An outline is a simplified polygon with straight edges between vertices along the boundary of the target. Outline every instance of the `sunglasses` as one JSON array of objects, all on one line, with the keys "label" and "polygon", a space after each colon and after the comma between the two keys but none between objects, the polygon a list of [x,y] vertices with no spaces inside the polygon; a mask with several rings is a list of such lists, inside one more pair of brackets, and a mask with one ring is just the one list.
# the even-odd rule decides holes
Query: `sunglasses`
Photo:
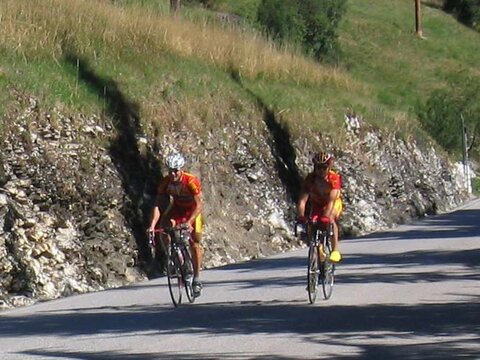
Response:
[{"label": "sunglasses", "polygon": [[180,169],[170,168],[168,170],[169,173],[177,173],[179,170]]}]

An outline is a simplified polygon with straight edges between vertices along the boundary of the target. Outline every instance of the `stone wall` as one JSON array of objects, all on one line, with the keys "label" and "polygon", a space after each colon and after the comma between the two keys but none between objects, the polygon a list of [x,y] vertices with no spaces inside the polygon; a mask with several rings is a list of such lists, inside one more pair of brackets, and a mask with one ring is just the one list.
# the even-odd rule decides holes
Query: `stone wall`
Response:
[{"label": "stone wall", "polygon": [[[269,255],[302,246],[293,236],[294,204],[300,180],[310,169],[310,152],[329,140],[319,138],[314,143],[303,139],[291,140],[272,114],[267,114],[263,126],[251,127],[234,118],[224,129],[217,129],[200,138],[194,137],[186,130],[178,130],[153,139],[134,126],[122,126],[97,117],[78,114],[66,117],[59,108],[42,113],[35,99],[19,96],[17,110],[9,113],[1,146],[0,169],[0,308],[19,306],[43,300],[120,286],[147,278],[151,274],[145,233],[157,183],[162,171],[162,155],[172,150],[180,150],[187,154],[190,171],[200,176],[204,191],[206,223],[204,241],[206,252],[204,266],[212,267]],[[343,149],[332,149],[337,157],[337,166],[342,175],[345,210],[341,225],[344,238],[388,228],[411,219],[452,209],[466,199],[457,169],[431,147],[422,150],[413,140],[406,141],[346,117],[349,140]]]}]

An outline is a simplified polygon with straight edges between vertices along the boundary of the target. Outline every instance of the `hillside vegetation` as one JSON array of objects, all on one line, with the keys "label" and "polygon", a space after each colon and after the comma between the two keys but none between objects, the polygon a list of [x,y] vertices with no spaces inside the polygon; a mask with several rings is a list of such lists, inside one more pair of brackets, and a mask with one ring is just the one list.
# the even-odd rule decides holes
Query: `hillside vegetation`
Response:
[{"label": "hillside vegetation", "polygon": [[[320,63],[302,55],[289,44],[277,45],[261,34],[251,10],[257,0],[244,1],[222,0],[218,9],[185,6],[172,18],[168,0],[1,0],[0,5],[0,309],[127,284],[160,274],[162,259],[153,258],[145,230],[150,222],[158,183],[164,172],[163,157],[174,149],[187,155],[187,169],[201,178],[203,199],[205,267],[213,267],[265,256],[306,246],[293,235],[296,201],[303,177],[311,168],[311,152],[323,147],[336,153],[335,165],[342,175],[342,198],[345,204],[341,220],[341,239],[386,229],[419,217],[451,210],[469,197],[461,170],[434,146],[417,121],[417,105],[435,96],[435,105],[450,99],[435,90],[450,90],[452,82],[478,79],[479,36],[436,8],[424,8],[424,41],[414,36],[412,1],[351,1],[338,33],[342,53],[336,65]],[[356,113],[362,120],[345,122],[345,113]],[[455,116],[455,107],[445,107]],[[225,15],[234,12],[242,17]]]},{"label": "hillside vegetation", "polygon": [[[5,0],[0,3],[0,53],[2,60],[0,71],[0,99],[9,99],[14,88],[38,96],[48,104],[60,104],[70,110],[102,114],[105,106],[100,89],[79,80],[79,72],[87,68],[100,80],[105,93],[113,82],[130,101],[137,103],[144,129],[170,126],[180,122],[189,128],[204,131],[211,127],[221,126],[226,114],[232,111],[243,113],[245,121],[255,121],[258,101],[281,116],[282,122],[296,136],[317,132],[329,134],[341,144],[343,137],[337,128],[341,127],[344,112],[349,109],[360,114],[371,124],[407,133],[419,134],[414,108],[419,101],[425,100],[433,90],[447,86],[452,78],[467,74],[480,78],[480,47],[479,34],[465,27],[439,9],[423,6],[425,41],[413,36],[414,20],[413,7],[410,0],[351,1],[340,30],[340,43],[344,60],[337,66],[322,65],[284,48],[279,48],[252,30],[239,30],[212,20],[203,11],[185,8],[183,15],[173,20],[168,13],[168,1],[163,1],[35,0]],[[223,9],[228,10],[229,3],[223,1]]]}]

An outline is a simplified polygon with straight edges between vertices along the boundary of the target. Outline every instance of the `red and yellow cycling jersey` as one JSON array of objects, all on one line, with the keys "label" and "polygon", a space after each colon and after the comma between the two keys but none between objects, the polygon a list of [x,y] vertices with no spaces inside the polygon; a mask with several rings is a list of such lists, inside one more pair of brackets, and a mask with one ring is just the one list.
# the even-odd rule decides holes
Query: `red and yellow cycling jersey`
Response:
[{"label": "red and yellow cycling jersey", "polygon": [[190,208],[195,206],[195,202],[194,197],[201,194],[202,190],[200,181],[195,175],[185,172],[183,172],[179,181],[174,181],[170,176],[166,176],[161,182],[158,189],[158,195],[167,195],[172,196],[173,200],[173,206],[175,207],[179,206],[185,208]]},{"label": "red and yellow cycling jersey", "polygon": [[[341,190],[341,178],[340,174],[330,169],[325,177],[319,177],[314,173],[310,173],[306,178],[304,184],[304,189],[309,195],[309,200],[311,203],[313,214],[321,214],[324,207],[329,203],[331,190]],[[339,191],[334,203],[334,208],[336,211],[337,216],[339,216],[343,207],[340,191]]]}]

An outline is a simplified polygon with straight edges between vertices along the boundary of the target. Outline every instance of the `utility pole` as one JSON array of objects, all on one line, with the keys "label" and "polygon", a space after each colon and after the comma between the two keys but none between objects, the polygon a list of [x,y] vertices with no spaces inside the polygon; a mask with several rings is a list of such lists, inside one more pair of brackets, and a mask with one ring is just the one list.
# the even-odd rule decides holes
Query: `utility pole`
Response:
[{"label": "utility pole", "polygon": [[421,23],[421,0],[414,0],[415,2],[415,25],[416,29],[415,33],[417,37],[423,38],[423,35]]},{"label": "utility pole", "polygon": [[467,130],[465,125],[464,120],[463,114],[461,114],[462,126],[462,142],[463,162],[464,172],[465,186],[469,195],[470,193],[471,195],[472,191],[469,163],[468,156],[468,143]]}]

